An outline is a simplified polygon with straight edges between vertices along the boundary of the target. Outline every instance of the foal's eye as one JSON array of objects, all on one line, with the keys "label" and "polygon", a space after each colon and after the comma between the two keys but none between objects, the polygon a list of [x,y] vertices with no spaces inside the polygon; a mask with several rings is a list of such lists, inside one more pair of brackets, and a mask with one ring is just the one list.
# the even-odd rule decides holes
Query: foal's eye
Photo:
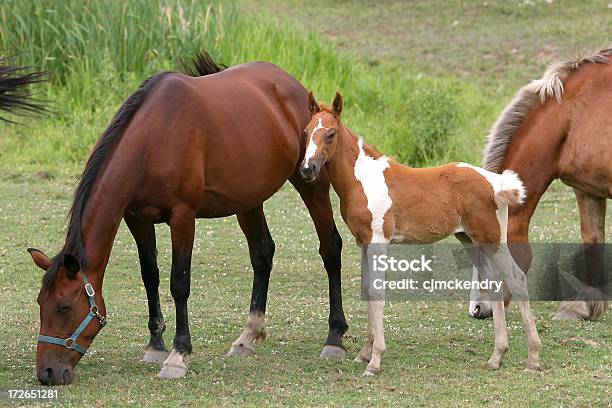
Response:
[{"label": "foal's eye", "polygon": [[330,130],[325,136],[326,140],[328,141],[332,140],[336,133],[336,131],[334,130]]},{"label": "foal's eye", "polygon": [[57,311],[60,313],[65,313],[69,311],[70,311],[71,307],[70,305],[61,303],[59,305],[58,303]]}]

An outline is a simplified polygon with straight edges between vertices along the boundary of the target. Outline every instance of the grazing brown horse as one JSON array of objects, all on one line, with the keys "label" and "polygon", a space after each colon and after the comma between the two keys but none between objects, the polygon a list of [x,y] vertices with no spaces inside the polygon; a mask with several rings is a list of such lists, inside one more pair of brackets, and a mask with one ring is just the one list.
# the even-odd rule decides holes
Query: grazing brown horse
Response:
[{"label": "grazing brown horse", "polygon": [[[538,370],[540,342],[526,294],[526,282],[524,273],[514,262],[505,243],[508,205],[520,203],[525,195],[522,183],[513,171],[507,171],[500,175],[463,163],[454,163],[432,168],[415,169],[399,164],[366,145],[341,121],[342,97],[338,92],[331,107],[319,106],[310,92],[308,105],[313,117],[306,129],[309,137],[306,153],[301,166],[301,174],[308,181],[316,181],[325,167],[332,184],[340,199],[341,214],[362,250],[362,265],[369,265],[372,257],[389,243],[433,243],[453,234],[466,246],[476,245],[500,273],[512,292],[524,295],[518,302],[528,340],[528,353],[527,368]],[[382,355],[386,349],[383,331],[384,294],[374,293],[370,282],[369,286],[367,336],[365,344],[355,359],[369,362],[363,375],[372,375],[379,371]],[[492,301],[495,333],[495,348],[487,364],[491,368],[499,368],[508,346],[504,306],[500,297]]]},{"label": "grazing brown horse", "polygon": [[[34,100],[32,92],[30,90],[30,85],[46,81],[48,75],[43,71],[32,71],[30,67],[10,65],[12,58],[3,56],[0,60],[0,110],[19,115],[29,115],[43,112],[47,109],[41,103]],[[8,122],[12,121],[0,115],[0,120]],[[27,73],[23,72],[30,71]]]},{"label": "grazing brown horse", "polygon": [[[247,355],[255,352],[254,343],[265,338],[264,323],[268,285],[275,246],[265,220],[262,203],[289,180],[299,192],[313,219],[320,242],[320,253],[329,277],[330,299],[329,333],[321,357],[343,356],[342,335],[347,329],[341,301],[341,239],[336,229],[329,197],[329,181],[325,173],[319,183],[306,185],[301,179],[297,170],[307,142],[303,130],[310,118],[306,104],[307,92],[299,82],[274,64],[252,63],[221,70],[204,52],[194,61],[199,78],[168,72],[152,76],[125,102],[95,146],[75,192],[65,246],[52,260],[38,250],[29,249],[35,263],[46,271],[38,298],[41,320],[36,362],[38,379],[44,384],[63,384],[72,382],[75,367],[105,322],[106,309],[102,293],[104,274],[119,223],[124,219],[137,244],[142,275],[148,299],[150,340],[145,353],[145,361],[163,363],[160,378],[175,378],[185,375],[192,347],[188,319],[187,303],[190,292],[190,269],[196,218],[224,217],[236,214],[241,228],[247,239],[254,277],[250,309],[245,329],[229,350],[229,355]],[[176,332],[171,353],[167,352],[161,335],[166,328],[159,304],[159,276],[154,223],[169,223],[172,246],[171,292],[176,306]]]},{"label": "grazing brown horse", "polygon": [[[510,207],[508,238],[510,243],[527,244],[530,220],[541,197],[555,178],[574,188],[579,210],[582,240],[585,245],[587,278],[592,286],[605,286],[605,274],[603,263],[603,245],[605,241],[605,224],[606,200],[612,198],[612,78],[612,48],[571,61],[551,66],[541,79],[534,81],[522,88],[500,116],[490,132],[484,156],[484,168],[497,174],[511,168],[524,181],[528,193],[524,205]],[[595,319],[608,309],[607,300],[580,300],[562,302],[555,319]],[[521,250],[513,252],[518,263],[526,271],[529,267],[532,255],[528,245],[520,245]],[[486,301],[471,304],[470,314],[475,317],[489,317],[492,311]]]}]

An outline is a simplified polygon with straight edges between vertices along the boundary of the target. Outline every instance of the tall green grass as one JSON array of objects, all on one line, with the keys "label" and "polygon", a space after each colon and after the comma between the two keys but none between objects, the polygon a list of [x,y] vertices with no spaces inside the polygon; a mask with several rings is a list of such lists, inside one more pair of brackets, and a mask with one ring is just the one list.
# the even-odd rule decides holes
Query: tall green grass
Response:
[{"label": "tall green grass", "polygon": [[219,61],[228,65],[260,60],[276,63],[296,77],[322,100],[329,102],[337,89],[345,96],[345,122],[384,151],[411,165],[424,165],[452,159],[475,160],[480,140],[470,133],[470,118],[480,109],[476,92],[455,80],[413,77],[403,70],[383,64],[373,68],[353,55],[338,52],[316,35],[264,14],[256,15],[245,13],[231,3],[191,0],[125,1],[101,0],[97,1],[67,0],[60,2],[45,0],[6,0],[0,4],[0,49],[18,53],[22,63],[42,66],[52,72],[52,82],[42,90],[44,98],[50,101],[55,114],[46,119],[11,128],[1,125],[0,156],[4,167],[56,169],[82,163],[97,137],[104,129],[123,100],[148,76],[161,70],[178,69],[181,59],[189,59],[197,49],[207,49]]}]

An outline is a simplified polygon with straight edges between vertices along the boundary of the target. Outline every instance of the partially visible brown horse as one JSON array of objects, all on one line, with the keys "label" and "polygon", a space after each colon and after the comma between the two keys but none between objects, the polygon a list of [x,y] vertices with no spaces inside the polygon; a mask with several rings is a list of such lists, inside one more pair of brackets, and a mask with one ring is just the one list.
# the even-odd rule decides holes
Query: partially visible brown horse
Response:
[{"label": "partially visible brown horse", "polygon": [[[33,71],[31,67],[11,65],[12,57],[0,57],[0,110],[12,113],[18,115],[28,115],[40,113],[46,110],[44,106],[40,102],[33,99],[33,95],[30,89],[30,85],[46,81],[47,77],[47,73],[43,71]],[[12,121],[0,115],[0,120],[8,122]]]},{"label": "partially visible brown horse", "polygon": [[[523,206],[515,206],[510,209],[508,239],[510,243],[528,243],[529,224],[540,198],[555,178],[574,188],[579,210],[582,238],[585,248],[587,272],[593,286],[605,286],[605,274],[603,263],[603,245],[605,241],[605,224],[606,200],[612,198],[612,66],[611,61],[612,49],[607,49],[572,61],[551,66],[541,79],[534,81],[521,89],[508,107],[504,110],[491,130],[484,156],[484,167],[488,170],[500,173],[507,169],[515,171],[524,182],[527,190],[527,198]],[[607,310],[607,301],[602,300],[562,302],[555,318],[561,319],[595,319]],[[527,271],[531,262],[531,252],[526,244],[525,250],[515,252],[516,261]],[[485,303],[471,304],[470,314],[475,317],[487,317],[491,315],[490,307]]]},{"label": "partially visible brown horse", "polygon": [[[244,331],[232,346],[229,355],[247,355],[255,352],[254,343],[265,338],[264,323],[268,285],[275,247],[264,216],[262,203],[289,180],[299,192],[313,219],[320,242],[320,252],[329,277],[330,299],[329,331],[322,357],[343,356],[342,336],[347,326],[342,308],[340,278],[342,244],[333,219],[327,174],[316,184],[308,185],[302,182],[297,170],[307,142],[303,130],[310,118],[306,103],[307,92],[299,82],[274,64],[252,63],[233,67],[223,71],[204,53],[195,62],[198,78],[167,72],[152,76],[125,102],[95,146],[76,190],[65,245],[52,260],[38,250],[29,249],[35,263],[46,271],[38,298],[41,322],[36,364],[39,381],[49,385],[70,383],[74,377],[74,368],[103,325],[106,312],[102,291],[104,273],[119,224],[124,219],[136,242],[148,300],[150,340],[144,356],[146,361],[164,363],[159,377],[174,378],[185,375],[192,347],[188,319],[187,302],[190,292],[190,269],[196,218],[224,217],[235,214],[247,239],[254,275],[250,311]],[[172,243],[171,293],[176,305],[176,332],[171,353],[167,353],[162,337],[165,327],[159,303],[159,276],[154,223],[169,223]]]}]

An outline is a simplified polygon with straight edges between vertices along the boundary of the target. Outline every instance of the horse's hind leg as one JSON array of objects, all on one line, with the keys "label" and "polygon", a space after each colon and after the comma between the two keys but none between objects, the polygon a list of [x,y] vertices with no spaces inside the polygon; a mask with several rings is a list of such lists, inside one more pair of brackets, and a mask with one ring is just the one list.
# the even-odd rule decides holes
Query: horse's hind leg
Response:
[{"label": "horse's hind leg", "polygon": [[140,261],[141,273],[147,296],[149,315],[148,327],[150,331],[150,339],[145,351],[143,361],[149,363],[162,364],[168,356],[168,352],[164,344],[162,335],[166,327],[160,307],[159,294],[159,270],[157,264],[157,256],[155,230],[154,225],[148,222],[144,222],[127,215],[124,218],[129,229],[135,240],[137,247]]},{"label": "horse's hind leg", "polygon": [[341,261],[342,241],[335,224],[329,194],[330,183],[326,173],[321,171],[319,180],[313,184],[306,184],[297,172],[289,179],[296,189],[307,207],[314,224],[320,243],[319,252],[321,256],[328,276],[330,312],[328,322],[329,329],[325,345],[320,355],[323,358],[343,358],[347,354],[341,338],[348,329],[342,305],[341,276]]},{"label": "horse's hind leg", "polygon": [[252,293],[250,307],[245,328],[240,336],[232,345],[227,355],[232,356],[247,356],[255,353],[255,343],[259,343],[265,340],[265,317],[268,287],[273,258],[275,250],[275,245],[268,228],[263,210],[263,204],[246,212],[237,215],[240,226],[248,242],[249,253],[254,274]]},{"label": "horse's hind leg", "polygon": [[172,249],[171,293],[175,303],[176,313],[176,331],[171,352],[168,358],[164,361],[162,369],[159,374],[159,378],[180,378],[186,374],[189,357],[192,351],[192,346],[189,328],[187,303],[190,292],[190,274],[195,225],[195,212],[186,207],[174,208],[169,224],[171,233]]},{"label": "horse's hind leg", "polygon": [[[587,282],[591,286],[604,287],[606,275],[603,258],[604,254],[606,199],[590,195],[574,188],[579,210],[582,239],[584,246]],[[554,319],[561,320],[595,319],[605,312],[607,308],[607,300],[587,300],[563,301],[560,305]]]}]

